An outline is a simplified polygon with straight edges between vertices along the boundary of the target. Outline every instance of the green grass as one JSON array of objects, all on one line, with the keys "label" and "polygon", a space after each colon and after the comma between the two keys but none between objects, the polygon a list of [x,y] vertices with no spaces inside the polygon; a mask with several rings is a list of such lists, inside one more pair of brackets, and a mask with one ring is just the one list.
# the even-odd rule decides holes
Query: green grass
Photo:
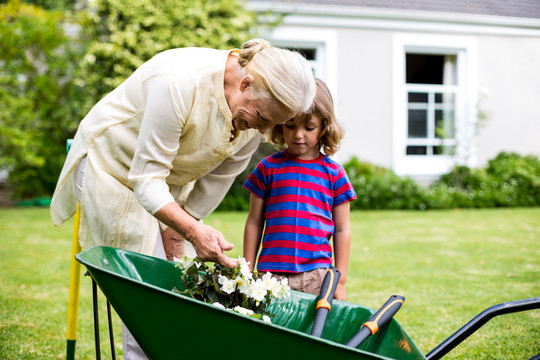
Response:
[{"label": "green grass", "polygon": [[[523,209],[456,210],[450,211],[408,212],[399,211],[357,212],[351,213],[352,239],[351,261],[347,285],[348,301],[378,309],[392,293],[403,295],[406,300],[396,319],[425,354],[487,307],[504,302],[540,296],[540,208]],[[47,208],[22,208],[18,209],[0,209],[0,336],[0,359],[65,359],[67,310],[71,249],[72,221],[57,228],[52,227]],[[528,359],[540,352],[540,309],[494,318],[443,359]],[[82,276],[76,359],[95,359],[90,278]],[[246,213],[216,213],[205,222],[217,228],[236,246],[230,256],[241,255],[243,226]],[[104,296],[100,295],[100,317],[102,358],[110,359]],[[122,359],[120,320],[114,315],[115,344],[117,357]]]}]

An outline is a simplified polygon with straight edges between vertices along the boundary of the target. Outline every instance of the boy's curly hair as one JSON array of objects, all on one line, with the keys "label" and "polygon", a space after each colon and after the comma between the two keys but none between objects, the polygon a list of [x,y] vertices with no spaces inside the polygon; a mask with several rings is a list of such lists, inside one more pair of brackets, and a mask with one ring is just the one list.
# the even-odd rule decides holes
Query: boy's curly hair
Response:
[{"label": "boy's curly hair", "polygon": [[[321,131],[319,135],[319,149],[326,155],[332,155],[336,153],[339,148],[340,142],[344,134],[344,130],[337,120],[334,111],[334,103],[330,91],[324,82],[318,78],[315,79],[317,87],[314,100],[310,108],[307,112],[298,114],[295,119],[300,121],[301,124],[307,124],[312,116],[317,116],[321,121]],[[272,128],[270,135],[270,140],[279,148],[285,148],[285,142],[283,136],[283,125],[277,125]]]}]

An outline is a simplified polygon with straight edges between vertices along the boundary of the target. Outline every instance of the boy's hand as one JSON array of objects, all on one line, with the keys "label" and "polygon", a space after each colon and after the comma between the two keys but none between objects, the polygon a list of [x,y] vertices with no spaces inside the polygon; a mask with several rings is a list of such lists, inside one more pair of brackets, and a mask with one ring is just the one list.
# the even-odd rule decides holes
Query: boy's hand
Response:
[{"label": "boy's hand", "polygon": [[338,300],[345,301],[346,301],[346,291],[345,284],[340,282],[339,282],[334,295],[334,298]]}]

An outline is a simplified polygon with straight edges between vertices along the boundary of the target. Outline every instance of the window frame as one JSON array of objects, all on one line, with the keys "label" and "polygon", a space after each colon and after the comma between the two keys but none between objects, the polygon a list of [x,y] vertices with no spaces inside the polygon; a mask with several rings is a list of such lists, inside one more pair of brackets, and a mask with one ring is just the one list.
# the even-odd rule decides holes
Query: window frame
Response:
[{"label": "window frame", "polygon": [[[476,42],[474,38],[466,36],[449,36],[441,35],[400,33],[393,36],[393,113],[392,125],[393,135],[392,168],[396,174],[423,180],[432,181],[448,171],[456,164],[465,165],[471,167],[476,165],[477,155],[475,131],[477,120],[476,106],[477,102]],[[408,136],[408,90],[418,88],[430,88],[426,85],[406,84],[406,53],[412,53],[440,55],[456,55],[456,85],[443,85],[447,87],[454,87],[456,91],[455,96],[454,122],[455,136],[455,154],[430,156],[420,155],[406,155],[406,149],[410,142]]]}]

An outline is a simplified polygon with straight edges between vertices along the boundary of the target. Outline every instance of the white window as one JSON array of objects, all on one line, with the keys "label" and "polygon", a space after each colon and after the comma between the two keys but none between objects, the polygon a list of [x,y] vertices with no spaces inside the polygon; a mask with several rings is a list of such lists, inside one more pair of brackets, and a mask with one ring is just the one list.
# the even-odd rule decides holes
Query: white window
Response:
[{"label": "white window", "polygon": [[399,34],[394,37],[394,61],[393,168],[397,174],[410,176],[422,180],[432,180],[447,172],[456,164],[473,165],[475,157],[474,139],[470,135],[476,124],[476,77],[475,68],[476,54],[474,41],[467,37],[413,35]]}]

